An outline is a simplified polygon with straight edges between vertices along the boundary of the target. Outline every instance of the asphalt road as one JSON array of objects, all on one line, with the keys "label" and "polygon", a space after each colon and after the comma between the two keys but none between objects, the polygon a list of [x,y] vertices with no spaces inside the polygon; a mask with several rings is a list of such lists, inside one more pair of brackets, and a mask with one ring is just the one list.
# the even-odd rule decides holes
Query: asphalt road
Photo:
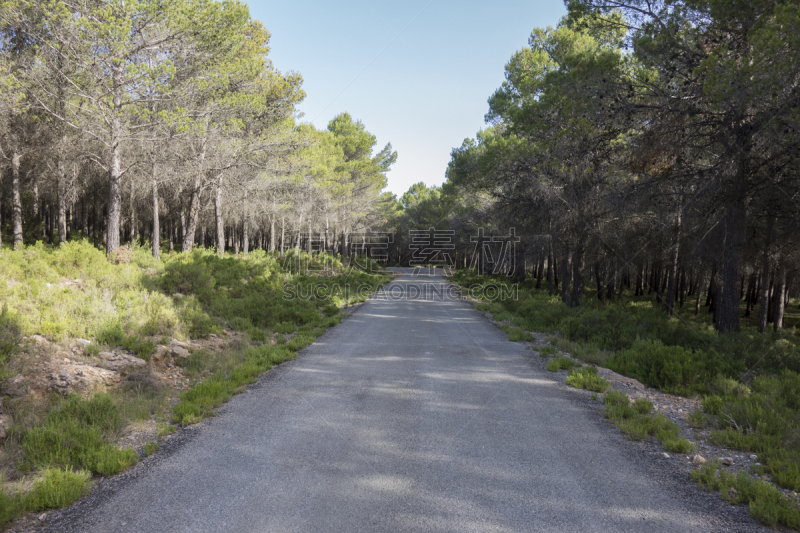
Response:
[{"label": "asphalt road", "polygon": [[[116,484],[91,503],[67,511],[52,527],[60,531],[117,532],[312,532],[402,531],[457,532],[479,531],[640,532],[736,531],[738,526],[723,516],[726,503],[709,510],[697,503],[697,490],[658,474],[649,458],[637,453],[613,426],[531,363],[534,353],[512,342],[467,303],[435,296],[432,300],[398,298],[372,299],[301,353],[298,358],[271,371],[258,384],[229,402],[216,418],[206,421],[182,446],[139,468],[137,475]],[[447,285],[441,276],[411,276],[407,270],[386,288],[394,297]]]}]

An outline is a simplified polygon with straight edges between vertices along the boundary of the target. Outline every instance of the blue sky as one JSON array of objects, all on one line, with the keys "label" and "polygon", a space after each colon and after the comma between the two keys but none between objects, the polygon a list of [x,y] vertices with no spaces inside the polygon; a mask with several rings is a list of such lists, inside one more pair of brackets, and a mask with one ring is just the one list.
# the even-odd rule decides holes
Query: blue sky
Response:
[{"label": "blue sky", "polygon": [[391,1],[369,0],[250,0],[251,16],[261,21],[272,34],[270,56],[278,70],[301,72],[307,98],[298,108],[306,115],[301,119],[323,129],[331,118],[344,111],[363,121],[369,131],[377,136],[379,148],[389,141],[400,156],[389,174],[389,190],[401,196],[416,181],[435,186],[442,183],[451,150],[483,127],[488,98],[503,81],[503,68],[513,52],[524,47],[533,28],[556,24],[566,11],[562,0],[499,0],[493,1],[419,0]]}]

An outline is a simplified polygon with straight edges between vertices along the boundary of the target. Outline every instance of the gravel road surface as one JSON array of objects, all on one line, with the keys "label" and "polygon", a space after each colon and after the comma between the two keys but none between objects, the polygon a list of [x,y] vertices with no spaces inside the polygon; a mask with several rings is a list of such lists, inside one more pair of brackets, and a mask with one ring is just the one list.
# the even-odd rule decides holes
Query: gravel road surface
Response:
[{"label": "gravel road surface", "polygon": [[127,475],[105,482],[87,499],[46,519],[51,531],[122,532],[472,532],[665,532],[760,531],[745,513],[701,492],[622,436],[592,408],[565,389],[556,375],[540,371],[531,361],[536,354],[509,340],[469,304],[450,298],[423,299],[426,290],[447,288],[440,271],[398,269],[403,273],[384,289],[391,295],[420,293],[420,298],[373,298],[293,360],[270,371],[260,382],[226,404],[217,417],[201,424],[174,446],[166,446]]}]

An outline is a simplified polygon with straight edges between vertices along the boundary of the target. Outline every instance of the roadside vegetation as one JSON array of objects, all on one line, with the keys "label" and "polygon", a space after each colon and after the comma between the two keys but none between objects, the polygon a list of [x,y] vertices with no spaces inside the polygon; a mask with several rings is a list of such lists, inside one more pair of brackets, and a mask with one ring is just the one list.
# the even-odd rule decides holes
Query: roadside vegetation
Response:
[{"label": "roadside vegetation", "polygon": [[[569,370],[567,384],[597,392],[607,386],[596,374],[595,366],[581,366],[573,358],[590,365],[602,366],[664,392],[701,399],[703,408],[689,415],[690,425],[709,429],[710,439],[716,445],[757,454],[760,465],[747,475],[736,477],[707,464],[692,477],[715,490],[723,489],[723,497],[734,503],[748,503],[752,515],[768,524],[783,524],[797,529],[798,506],[785,496],[786,491],[800,491],[800,314],[793,299],[787,311],[785,327],[778,331],[759,335],[757,322],[745,318],[739,333],[720,333],[714,329],[710,313],[696,313],[678,307],[670,318],[653,297],[626,294],[602,301],[587,291],[580,307],[569,307],[557,296],[550,296],[546,289],[536,289],[535,278],[517,285],[518,298],[480,302],[477,309],[503,319],[528,332],[549,333],[550,345],[538,348],[550,371]],[[660,414],[650,415],[652,407],[644,400],[629,401],[624,393],[612,391],[604,395],[607,417],[632,439],[641,440],[653,435],[669,452],[690,453],[694,445],[680,437],[679,427]],[[450,278],[463,287],[510,284],[509,278],[484,276],[462,269]],[[749,478],[752,473],[767,477],[782,490],[766,482]],[[500,291],[472,291],[476,294],[495,293]]]},{"label": "roadside vegetation", "polygon": [[[363,299],[388,280],[371,259],[358,258],[359,268],[350,268],[336,255],[290,251],[283,256],[258,250],[238,257],[221,257],[215,252],[199,248],[189,253],[167,254],[155,261],[145,247],[121,248],[111,261],[88,241],[71,241],[56,247],[40,244],[0,253],[0,356],[2,377],[5,383],[34,364],[26,352],[30,337],[37,334],[62,345],[79,337],[88,343],[82,356],[97,359],[97,354],[113,349],[131,352],[147,361],[156,355],[156,347],[172,339],[187,340],[228,334],[232,341],[222,350],[199,349],[175,362],[188,380],[188,388],[180,392],[156,380],[149,364],[126,374],[123,380],[106,392],[33,395],[6,395],[1,407],[11,421],[0,454],[3,484],[0,490],[0,525],[23,513],[67,505],[87,492],[91,477],[114,475],[139,462],[137,450],[117,444],[126,429],[144,422],[157,421],[159,435],[171,434],[175,425],[191,424],[214,414],[217,407],[275,365],[288,360],[343,318],[340,309]],[[142,455],[153,454],[159,445],[148,441]]]}]

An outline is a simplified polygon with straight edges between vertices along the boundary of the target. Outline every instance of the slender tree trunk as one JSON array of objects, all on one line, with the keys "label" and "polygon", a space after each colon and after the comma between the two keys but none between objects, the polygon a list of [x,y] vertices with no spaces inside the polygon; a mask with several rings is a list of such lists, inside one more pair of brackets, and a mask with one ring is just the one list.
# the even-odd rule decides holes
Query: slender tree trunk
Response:
[{"label": "slender tree trunk", "polygon": [[583,277],[584,259],[583,248],[584,246],[583,239],[580,239],[573,258],[573,283],[570,307],[579,307],[582,298],[583,284]]},{"label": "slender tree trunk", "polygon": [[[66,210],[67,183],[66,166],[60,147],[57,154],[56,171],[56,181],[58,213],[58,219],[57,223],[59,243],[63,243],[67,241]],[[68,139],[64,138],[61,142],[66,143]]]},{"label": "slender tree trunk", "polygon": [[595,260],[594,269],[595,277],[597,289],[597,299],[601,301],[601,302],[605,302],[605,293],[603,285],[603,280],[601,275],[600,262]]},{"label": "slender tree trunk", "polygon": [[121,78],[124,74],[125,65],[121,63],[112,68],[112,97],[113,107],[110,128],[110,153],[109,176],[109,198],[106,231],[106,252],[110,253],[116,250],[120,245],[121,191],[121,153],[122,123],[121,119],[124,89]]},{"label": "slender tree trunk", "polygon": [[152,191],[153,213],[152,246],[152,253],[154,258],[160,259],[160,231],[159,208],[159,195],[157,177],[157,169],[154,162],[151,167],[151,181]]},{"label": "slender tree trunk", "polygon": [[300,212],[297,233],[297,237],[295,247],[295,248],[299,253],[301,246],[301,242],[302,224],[303,214],[304,213]]},{"label": "slender tree trunk", "polygon": [[285,242],[285,216],[282,217],[281,230],[281,235],[280,256],[282,257],[284,256]]},{"label": "slender tree trunk", "polygon": [[22,207],[20,188],[20,177],[21,155],[17,151],[13,151],[11,156],[12,170],[12,213],[13,235],[13,246],[15,250],[20,249],[23,245]]},{"label": "slender tree trunk", "polygon": [[204,163],[206,152],[206,137],[204,136],[202,140],[201,152],[199,158],[199,170],[195,175],[193,182],[188,217],[188,224],[185,228],[183,239],[182,251],[185,252],[191,251],[194,245],[196,231],[199,217],[201,198],[202,176],[204,172]]},{"label": "slender tree trunk", "polygon": [[701,304],[702,292],[700,289],[704,282],[704,276],[700,275],[697,282],[698,286],[697,287],[695,297],[696,297],[695,308],[695,315],[698,315],[700,310]]},{"label": "slender tree trunk", "polygon": [[783,328],[784,318],[786,303],[785,297],[787,276],[787,268],[783,265],[781,265],[776,284],[774,298],[775,302],[774,323],[773,327],[776,332]]},{"label": "slender tree trunk", "polygon": [[671,317],[674,313],[674,307],[676,298],[677,284],[676,285],[678,266],[679,252],[681,235],[682,215],[682,210],[679,208],[676,215],[675,227],[668,273],[668,280],[666,293],[665,312]]},{"label": "slender tree trunk", "polygon": [[762,257],[762,268],[761,289],[759,315],[758,332],[763,333],[767,331],[768,317],[770,260],[774,219],[770,216],[767,221],[766,234],[766,238],[764,250]]},{"label": "slender tree trunk", "polygon": [[276,244],[275,221],[275,214],[272,214],[270,218],[269,249],[270,252],[274,252],[276,249]]},{"label": "slender tree trunk", "polygon": [[561,297],[564,304],[569,305],[570,301],[571,270],[570,267],[570,257],[568,248],[565,246],[561,264],[561,273],[562,271],[561,280],[562,284],[561,289]]},{"label": "slender tree trunk", "polygon": [[547,273],[548,294],[552,297],[554,290],[554,269],[553,258],[552,245],[548,245]]},{"label": "slender tree trunk", "polygon": [[222,209],[222,192],[223,176],[221,173],[217,179],[215,195],[215,212],[216,234],[216,248],[219,255],[224,257],[225,249],[225,232]]},{"label": "slender tree trunk", "polygon": [[[747,222],[747,212],[743,193],[736,194],[728,203],[725,216],[726,228],[725,249],[721,293],[719,303],[719,314],[718,329],[722,332],[740,332],[739,292],[738,287],[741,271],[742,254],[746,236]],[[742,160],[740,174],[740,179],[743,183],[746,171]]]}]

